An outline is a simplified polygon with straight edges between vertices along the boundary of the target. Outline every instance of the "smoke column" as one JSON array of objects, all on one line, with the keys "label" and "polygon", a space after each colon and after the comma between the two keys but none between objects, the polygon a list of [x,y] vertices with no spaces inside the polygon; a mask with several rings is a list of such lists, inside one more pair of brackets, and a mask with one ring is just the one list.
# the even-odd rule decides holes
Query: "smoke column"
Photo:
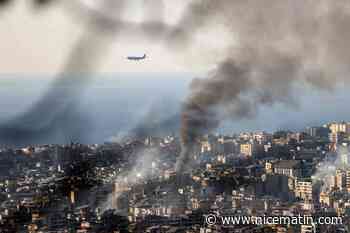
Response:
[{"label": "smoke column", "polygon": [[[325,160],[320,163],[316,170],[315,174],[312,176],[313,182],[318,183],[316,182],[321,182],[322,185],[320,190],[325,192],[331,190],[332,186],[334,186],[334,179],[336,175],[336,170],[345,171],[350,168],[349,167],[349,163],[348,159],[350,158],[349,153],[349,146],[339,145],[339,147],[337,147],[336,155],[333,155],[327,156]],[[344,158],[345,156],[345,160],[344,162]]]},{"label": "smoke column", "polygon": [[317,88],[330,89],[343,82],[347,81],[349,72],[350,52],[346,43],[350,38],[350,34],[346,28],[350,21],[350,2],[342,0],[336,2],[329,0],[316,1],[312,0],[307,1],[291,0],[281,1],[275,0],[269,1],[268,5],[262,1],[257,0],[241,1],[220,0],[216,1],[205,0],[194,2],[189,8],[182,21],[182,31],[187,32],[194,31],[205,24],[213,26],[217,24],[224,25],[230,35],[227,39],[230,47],[223,56],[215,69],[204,78],[193,80],[191,87],[191,93],[185,101],[183,108],[181,133],[183,149],[175,168],[179,172],[185,170],[184,164],[188,164],[191,148],[196,139],[204,132],[209,132],[219,126],[222,121],[231,118],[235,120],[255,116],[260,106],[281,103],[296,107],[298,98],[292,94],[296,85],[310,85]]},{"label": "smoke column", "polygon": [[[183,106],[181,131],[183,148],[183,152],[177,164],[177,170],[181,170],[188,157],[189,146],[204,132],[209,132],[219,126],[222,121],[229,118],[236,119],[255,116],[260,105],[271,105],[278,102],[297,107],[297,99],[293,94],[294,85],[311,85],[318,88],[332,89],[336,83],[346,82],[349,71],[350,52],[348,48],[350,33],[347,29],[350,22],[350,3],[345,0],[306,0],[270,0],[268,6],[264,1],[256,0],[215,0],[200,0],[191,2],[177,24],[171,26],[162,21],[164,13],[163,1],[151,0],[143,1],[151,7],[146,9],[144,22],[138,23],[121,21],[119,15],[123,13],[125,1],[104,0],[96,9],[87,8],[80,11],[86,14],[89,23],[86,32],[73,51],[61,73],[49,93],[22,118],[15,119],[9,128],[14,129],[29,128],[26,138],[32,137],[33,128],[37,128],[38,122],[47,122],[40,128],[46,131],[52,131],[53,120],[62,114],[74,111],[74,99],[89,79],[80,75],[73,79],[66,74],[70,73],[89,72],[94,70],[103,57],[102,55],[108,45],[100,36],[111,33],[114,37],[122,31],[124,36],[140,36],[140,38],[161,39],[168,48],[183,51],[190,47],[196,34],[201,33],[201,29],[208,27],[224,26],[229,36],[217,35],[218,42],[224,40],[230,48],[218,58],[216,68],[204,78],[195,79],[190,87],[191,91]],[[71,81],[78,82],[58,96],[64,97],[61,103],[57,102],[56,86]],[[49,120],[41,120],[42,115],[37,113],[50,113]],[[27,122],[23,128],[21,122]],[[12,139],[17,139],[18,132]]]},{"label": "smoke column", "polygon": [[[136,159],[135,163],[131,169],[122,173],[118,174],[114,181],[114,185],[121,185],[131,187],[134,185],[139,184],[151,179],[160,175],[160,170],[155,168],[156,167],[152,167],[157,164],[161,158],[161,155],[158,149],[152,148],[152,149],[148,148],[140,151],[136,154]],[[101,209],[104,211],[112,208],[112,199],[117,200],[119,196],[123,194],[126,190],[115,190],[113,194],[109,196],[107,201],[101,205]]]}]

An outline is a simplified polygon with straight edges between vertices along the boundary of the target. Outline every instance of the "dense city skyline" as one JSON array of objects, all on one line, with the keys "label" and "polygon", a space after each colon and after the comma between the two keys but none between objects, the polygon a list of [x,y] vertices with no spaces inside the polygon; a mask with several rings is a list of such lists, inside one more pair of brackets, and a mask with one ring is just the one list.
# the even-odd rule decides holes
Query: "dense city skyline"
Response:
[{"label": "dense city skyline", "polygon": [[346,0],[248,0],[43,0],[1,0],[0,8],[0,233],[350,233],[350,111],[348,107],[350,78],[350,53],[349,46],[350,2]]},{"label": "dense city skyline", "polygon": [[[180,174],[175,172],[174,163],[179,158],[180,146],[178,137],[171,136],[161,137],[146,136],[137,140],[131,138],[124,142],[86,145],[78,143],[73,143],[62,145],[38,145],[12,149],[5,147],[0,148],[0,167],[5,169],[0,169],[0,227],[7,232],[99,232],[151,232],[156,231],[205,232],[270,232],[279,233],[288,232],[299,233],[348,232],[349,220],[350,166],[350,122],[329,122],[324,125],[308,127],[301,132],[277,131],[272,133],[260,132],[243,132],[234,136],[228,135],[202,135],[195,143],[188,162],[190,166]],[[241,217],[276,218],[278,223],[261,224],[257,222],[250,224],[245,223],[235,224],[208,221],[208,214],[218,219],[222,216],[231,216],[238,221]],[[318,225],[312,225],[313,221],[320,221]],[[311,222],[303,220],[312,217]]]}]

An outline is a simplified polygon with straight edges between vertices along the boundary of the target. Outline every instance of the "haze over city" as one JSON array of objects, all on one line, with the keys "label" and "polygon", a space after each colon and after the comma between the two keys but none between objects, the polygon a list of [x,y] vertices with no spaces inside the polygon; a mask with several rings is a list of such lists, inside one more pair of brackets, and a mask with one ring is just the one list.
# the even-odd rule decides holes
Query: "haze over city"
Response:
[{"label": "haze over city", "polygon": [[[187,88],[193,76],[189,73],[160,73],[119,73],[104,75],[95,78],[84,93],[79,97],[81,102],[81,111],[89,118],[88,133],[88,138],[82,138],[83,142],[100,143],[107,141],[115,136],[122,135],[142,122],[144,116],[149,115],[155,118],[150,122],[146,122],[159,129],[161,120],[175,117],[164,129],[161,134],[176,133],[181,121],[173,115],[179,114],[181,104],[188,92]],[[319,125],[332,120],[342,121],[350,118],[350,110],[346,108],[347,102],[350,97],[345,87],[339,87],[333,92],[314,90],[310,88],[300,87],[297,92],[301,103],[293,109],[279,105],[262,108],[258,116],[250,119],[240,120],[234,122],[228,121],[217,130],[218,133],[236,133],[247,130],[262,130],[271,131],[279,129],[299,130],[311,125]],[[49,86],[50,82],[43,75],[1,75],[0,102],[1,122],[5,122],[29,108]],[[61,138],[57,140],[47,141],[54,143],[67,143],[72,138]],[[74,139],[80,141],[79,137]]]},{"label": "haze over city", "polygon": [[349,48],[350,2],[346,0],[177,0],[0,0],[0,233],[271,233],[350,233],[350,111],[348,107],[350,78],[350,52]]}]

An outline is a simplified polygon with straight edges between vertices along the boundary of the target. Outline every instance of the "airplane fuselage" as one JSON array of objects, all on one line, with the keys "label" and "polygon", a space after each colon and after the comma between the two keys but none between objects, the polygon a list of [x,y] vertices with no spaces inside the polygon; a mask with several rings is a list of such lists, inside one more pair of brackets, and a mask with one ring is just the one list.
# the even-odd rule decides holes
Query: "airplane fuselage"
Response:
[{"label": "airplane fuselage", "polygon": [[146,59],[146,54],[143,55],[145,56],[128,56],[127,59],[130,60],[138,61]]}]

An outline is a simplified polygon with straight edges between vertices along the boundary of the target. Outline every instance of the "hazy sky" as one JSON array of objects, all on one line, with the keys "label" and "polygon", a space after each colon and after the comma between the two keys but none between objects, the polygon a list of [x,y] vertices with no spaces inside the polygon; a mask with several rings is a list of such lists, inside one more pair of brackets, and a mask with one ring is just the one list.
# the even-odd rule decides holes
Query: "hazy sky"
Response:
[{"label": "hazy sky", "polygon": [[[192,35],[193,44],[185,49],[171,49],[160,40],[156,34],[146,38],[141,31],[137,31],[137,36],[122,32],[108,37],[108,46],[102,50],[102,58],[100,64],[92,69],[96,72],[99,79],[103,82],[106,76],[97,74],[108,74],[122,81],[127,82],[126,86],[113,81],[113,85],[107,82],[107,88],[92,83],[87,91],[90,95],[85,96],[85,92],[75,94],[81,97],[84,114],[93,119],[90,123],[96,125],[96,135],[91,136],[96,139],[102,140],[109,135],[114,135],[123,125],[126,131],[140,122],[142,118],[154,109],[158,109],[156,115],[173,114],[178,114],[178,108],[185,96],[185,92],[191,79],[198,74],[204,74],[220,59],[220,55],[225,49],[224,37],[217,41],[217,34],[223,31],[222,27],[203,28],[200,33]],[[48,88],[52,87],[48,81],[55,79],[66,67],[66,62],[74,63],[71,58],[71,52],[90,31],[85,29],[90,26],[74,9],[74,3],[81,1],[89,7],[99,7],[93,5],[103,1],[83,0],[63,0],[58,4],[39,10],[33,9],[28,0],[17,0],[8,8],[0,11],[0,35],[1,39],[0,48],[0,89],[1,125],[7,125],[6,121],[19,115],[29,109],[43,96]],[[154,16],[154,9],[147,8],[161,1],[155,0],[128,0],[125,10],[121,17],[125,21],[137,23],[145,20],[162,20],[170,27],[177,23],[189,1],[185,0],[177,1],[165,1],[163,16]],[[125,58],[130,55],[140,55],[146,53],[149,57],[143,62],[132,62]],[[172,104],[171,111],[159,109]],[[87,50],[88,56],[95,57],[94,51]],[[152,87],[150,93],[148,88],[142,89],[146,86]],[[50,90],[55,92],[55,86]]]},{"label": "hazy sky", "polygon": [[[81,1],[87,4],[97,2],[90,0],[78,0],[60,1],[61,4],[52,5],[48,9],[34,10],[27,0],[17,0],[9,9],[0,12],[0,35],[1,39],[0,50],[0,72],[16,74],[56,74],[64,64],[72,47],[82,34],[84,22],[83,18],[73,14],[73,10],[67,2],[77,2]],[[103,63],[98,68],[98,72],[196,72],[206,70],[219,58],[220,51],[225,48],[224,38],[217,40],[216,34],[224,31],[219,26],[194,36],[195,42],[190,48],[180,52],[168,50],[160,41],[147,39],[141,35],[132,37],[121,34],[112,38],[111,46],[104,54]],[[164,1],[164,21],[170,25],[174,24],[182,14],[185,6],[191,1]],[[122,16],[125,20],[136,22],[142,21],[147,10],[140,0],[128,0],[127,8]],[[140,63],[130,62],[124,58],[129,55],[137,55],[147,53],[149,57],[146,61]]]},{"label": "hazy sky", "polygon": [[[193,44],[185,49],[173,50],[164,45],[161,40],[153,40],[140,35],[132,37],[126,34],[111,37],[111,46],[104,52],[101,65],[97,67],[97,72],[105,75],[97,75],[95,80],[81,95],[83,111],[89,115],[95,128],[92,139],[99,142],[113,135],[117,135],[132,128],[146,118],[165,119],[179,113],[179,109],[187,94],[191,79],[212,69],[216,63],[222,59],[227,49],[225,29],[218,24],[214,27],[204,28],[193,36]],[[11,7],[0,12],[0,61],[0,124],[29,108],[50,86],[49,82],[61,71],[73,47],[84,33],[84,20],[73,14],[65,3],[79,1],[67,0],[39,11],[32,9],[26,0],[17,0]],[[272,130],[280,128],[300,129],[308,125],[315,125],[334,120],[349,120],[350,116],[347,106],[349,95],[346,87],[340,87],[333,92],[316,91],[306,87],[300,87],[296,91],[300,101],[300,107],[291,109],[281,105],[275,105],[271,107],[263,107],[256,118],[229,122],[226,131],[239,130]],[[169,1],[165,1],[164,20],[169,25],[175,24],[190,1],[184,0]],[[140,0],[128,0],[127,8],[122,16],[126,21],[141,22],[146,11]],[[126,56],[147,53],[148,59],[139,63],[126,60]],[[88,4],[97,2],[93,0],[81,0]]]}]

